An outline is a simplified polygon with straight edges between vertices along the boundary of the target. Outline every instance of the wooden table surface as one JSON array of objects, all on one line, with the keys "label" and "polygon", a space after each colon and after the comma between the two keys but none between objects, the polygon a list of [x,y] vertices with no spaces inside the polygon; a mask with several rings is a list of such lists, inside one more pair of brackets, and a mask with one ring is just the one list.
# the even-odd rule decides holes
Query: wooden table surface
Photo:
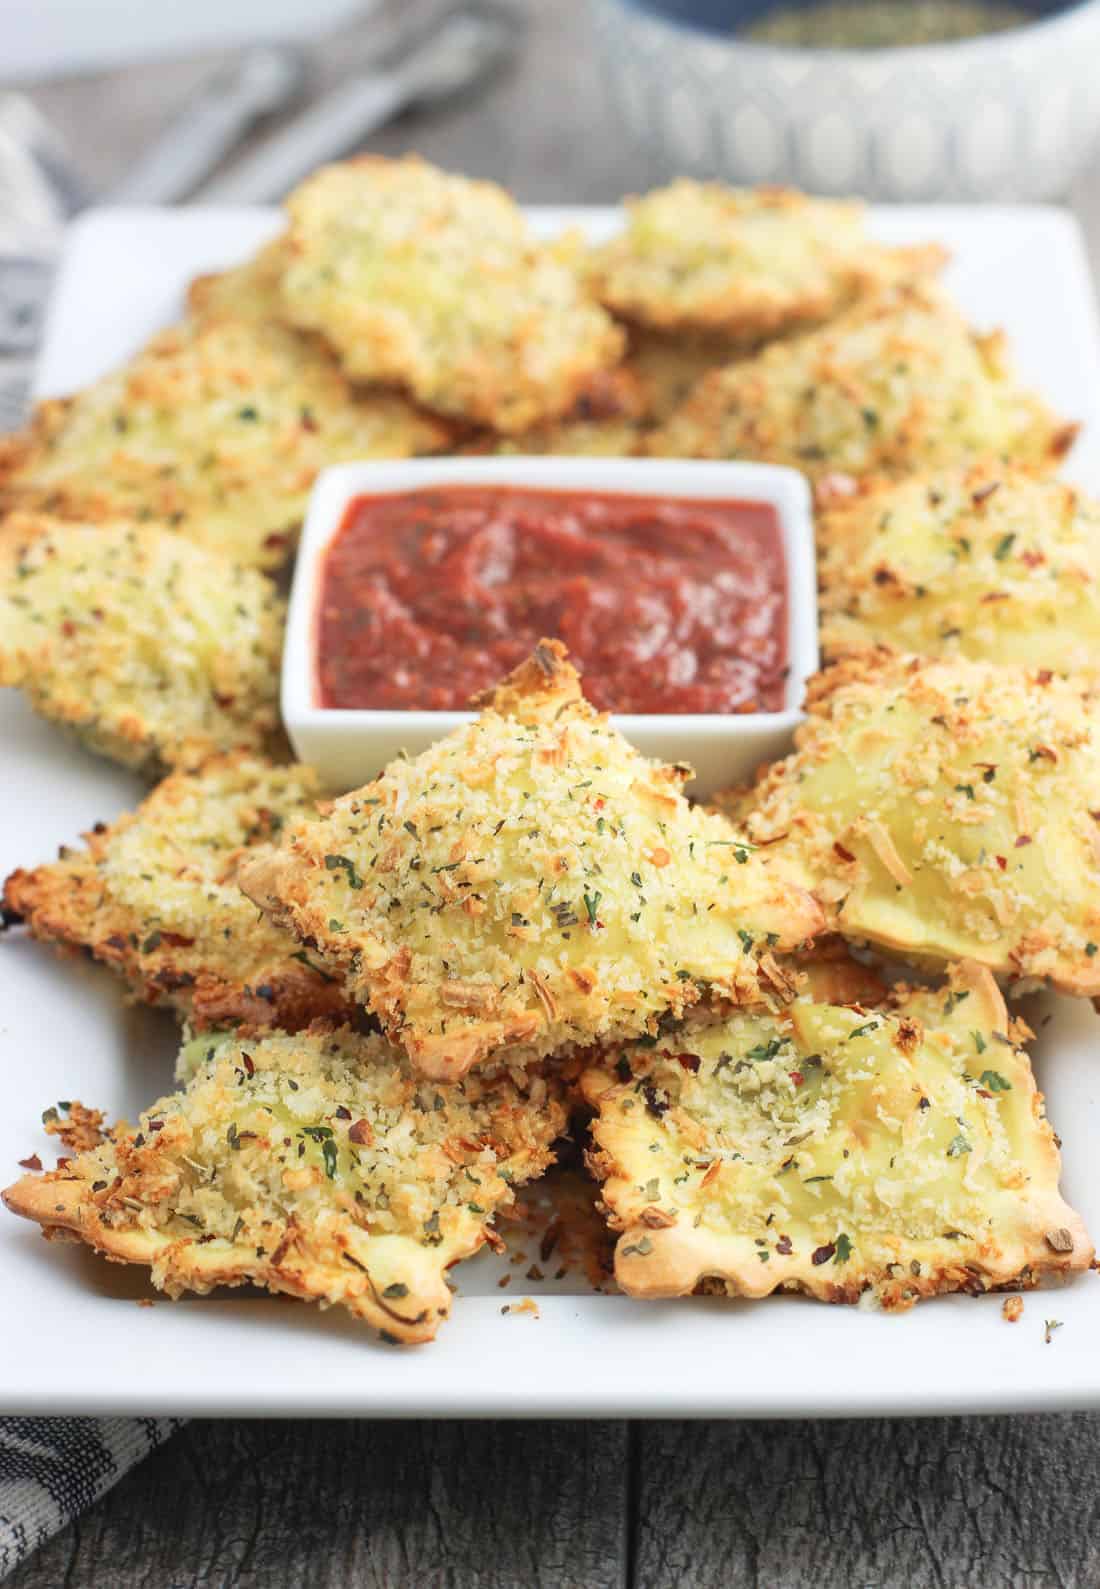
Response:
[{"label": "wooden table surface", "polygon": [[[771,1423],[344,1423],[302,1422],[194,1423],[7,1580],[12,1589],[175,1589],[201,1585],[264,1589],[375,1589],[645,1586],[757,1586],[786,1589],[906,1585],[906,1589],[968,1589],[993,1585],[1069,1589],[1100,1584],[1100,1416],[1045,1415],[1027,1418]],[[610,201],[673,174],[619,133],[591,58],[584,0],[525,0],[533,23],[521,65],[478,100],[430,118],[409,118],[369,143],[386,154],[414,148],[457,169],[501,180],[525,201]],[[105,188],[184,100],[212,63],[206,58],[42,87],[34,97],[71,142],[90,181]],[[376,25],[361,25],[320,47],[322,81],[335,77],[378,36]],[[1100,180],[1089,179],[1071,198],[1100,256]]]}]

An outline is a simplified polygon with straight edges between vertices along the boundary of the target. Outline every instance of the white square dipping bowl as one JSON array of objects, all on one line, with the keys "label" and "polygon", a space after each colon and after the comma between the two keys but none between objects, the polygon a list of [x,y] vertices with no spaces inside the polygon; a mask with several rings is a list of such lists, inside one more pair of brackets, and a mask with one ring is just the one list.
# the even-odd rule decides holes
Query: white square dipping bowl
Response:
[{"label": "white square dipping bowl", "polygon": [[282,714],[298,758],[316,768],[328,792],[338,793],[363,785],[401,752],[414,756],[474,714],[454,711],[338,709],[318,705],[315,633],[325,555],[351,501],[361,495],[402,494],[420,489],[467,485],[498,485],[540,490],[765,503],[776,509],[787,575],[788,673],[784,711],[738,715],[614,715],[613,722],[644,755],[665,761],[690,763],[697,771],[689,792],[698,797],[750,777],[759,764],[787,753],[799,717],[805,681],[818,667],[816,576],[811,498],[805,479],[792,469],[752,463],[516,456],[485,458],[439,458],[340,465],[323,471],[313,488],[293,579],[282,674]]}]

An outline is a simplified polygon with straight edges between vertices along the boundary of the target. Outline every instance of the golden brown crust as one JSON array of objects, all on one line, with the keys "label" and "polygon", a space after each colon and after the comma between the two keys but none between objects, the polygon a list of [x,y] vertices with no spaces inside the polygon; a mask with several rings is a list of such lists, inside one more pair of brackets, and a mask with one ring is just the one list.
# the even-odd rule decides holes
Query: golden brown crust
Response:
[{"label": "golden brown crust", "polygon": [[0,521],[0,684],[20,687],[40,714],[72,730],[89,748],[139,770],[150,772],[242,746],[258,751],[273,747],[278,727],[278,670],[286,608],[273,583],[255,569],[243,568],[152,523],[75,524],[33,514],[15,513]]},{"label": "golden brown crust", "polygon": [[136,1129],[120,1123],[99,1145],[44,1176],[29,1175],[2,1194],[9,1210],[42,1224],[46,1235],[68,1231],[112,1259],[149,1266],[154,1283],[171,1294],[252,1283],[324,1306],[339,1304],[395,1342],[430,1341],[451,1306],[445,1270],[483,1245],[494,1213],[511,1205],[514,1187],[541,1173],[551,1159],[550,1145],[566,1122],[559,1092],[534,1075],[521,1088],[505,1075],[424,1099],[401,1058],[381,1040],[320,1026],[312,1033],[221,1044],[192,1077],[185,1092],[161,1099],[144,1113]]},{"label": "golden brown crust", "polygon": [[1058,1194],[1059,1154],[1025,1055],[1011,1046],[1004,1003],[989,972],[972,965],[954,968],[948,988],[914,998],[873,1014],[800,1001],[779,1016],[737,1012],[718,1026],[679,1033],[655,1050],[615,1049],[581,1076],[582,1091],[597,1112],[593,1161],[618,1239],[615,1277],[628,1294],[644,1297],[687,1295],[700,1286],[752,1298],[791,1288],[830,1302],[856,1302],[868,1291],[882,1307],[897,1309],[939,1292],[1031,1286],[1089,1268],[1094,1252],[1083,1223]]},{"label": "golden brown crust", "polygon": [[1096,674],[1100,627],[1100,507],[1065,483],[994,461],[893,482],[874,482],[832,503],[818,518],[823,650],[829,658],[883,643],[902,651],[1047,667],[1058,673]]},{"label": "golden brown crust", "polygon": [[58,862],[11,874],[4,885],[3,904],[8,915],[20,918],[35,937],[70,950],[83,950],[121,976],[136,999],[177,1009],[199,1029],[233,1026],[260,1030],[274,1025],[294,1032],[321,1016],[345,1017],[351,1009],[338,983],[290,941],[261,920],[236,887],[236,868],[255,846],[275,838],[284,820],[312,805],[317,793],[313,775],[304,768],[276,768],[249,756],[214,757],[196,772],[176,774],[162,782],[136,811],[86,834],[84,850],[64,849]]},{"label": "golden brown crust", "polygon": [[922,285],[887,292],[816,331],[790,341],[771,344],[759,355],[707,375],[648,446],[654,456],[747,459],[789,465],[821,483],[836,475],[902,477],[992,455],[1040,470],[1052,470],[1072,444],[1077,428],[1054,415],[1042,401],[1018,386],[1008,365],[1003,335],[974,333],[942,292]]},{"label": "golden brown crust", "polygon": [[0,454],[0,512],[23,507],[61,518],[99,523],[128,518],[160,521],[187,538],[249,566],[277,568],[291,550],[315,476],[323,466],[361,458],[401,458],[444,450],[453,434],[442,422],[420,412],[397,393],[354,388],[324,346],[250,309],[237,314],[211,308],[202,317],[158,333],[126,364],[70,398],[38,404],[26,430]]},{"label": "golden brown crust", "polygon": [[412,761],[396,761],[373,783],[336,801],[321,821],[295,823],[282,847],[242,866],[241,887],[274,921],[297,936],[373,1012],[427,1074],[453,1080],[503,1047],[520,1046],[533,1057],[615,1032],[640,1032],[704,999],[788,996],[784,977],[767,973],[772,956],[801,946],[823,923],[818,907],[721,820],[688,804],[680,789],[687,770],[647,762],[585,700],[561,642],[548,640],[481,704],[483,714]]},{"label": "golden brown crust", "polygon": [[968,661],[902,657],[881,650],[845,658],[808,682],[807,719],[796,735],[796,752],[764,772],[750,800],[736,797],[746,833],[819,899],[833,929],[927,964],[968,957],[1009,978],[1043,978],[1067,993],[1091,997],[1100,993],[1100,868],[1096,792],[1100,785],[1100,744],[1095,701],[1085,690],[1048,672]]},{"label": "golden brown crust", "polygon": [[512,436],[567,413],[593,374],[618,362],[623,335],[584,288],[572,266],[575,248],[568,238],[547,246],[531,237],[522,213],[502,188],[445,173],[412,156],[397,161],[366,156],[320,169],[289,196],[288,260],[281,284],[284,315],[291,323],[325,336],[353,380],[399,383],[426,407]]},{"label": "golden brown crust", "polygon": [[866,236],[862,207],[854,202],[813,198],[794,190],[775,187],[740,189],[683,179],[626,202],[626,223],[622,232],[592,252],[588,273],[597,294],[615,313],[652,329],[712,333],[751,344],[828,320],[863,296],[892,282],[911,280],[939,272],[947,257],[938,246],[888,250]]}]

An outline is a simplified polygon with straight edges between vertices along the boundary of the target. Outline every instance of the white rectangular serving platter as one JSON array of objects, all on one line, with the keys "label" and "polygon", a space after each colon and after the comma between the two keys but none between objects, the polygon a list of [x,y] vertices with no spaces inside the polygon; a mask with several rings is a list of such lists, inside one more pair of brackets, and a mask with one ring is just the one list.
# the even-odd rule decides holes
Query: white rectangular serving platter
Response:
[{"label": "white rectangular serving platter", "polygon": [[[1000,1297],[940,1299],[897,1317],[785,1298],[754,1304],[703,1298],[653,1304],[586,1292],[584,1280],[569,1277],[552,1292],[533,1286],[540,1316],[500,1311],[525,1294],[518,1269],[509,1291],[497,1289],[501,1266],[487,1254],[460,1268],[453,1316],[430,1347],[386,1348],[341,1313],[232,1293],[142,1308],[148,1289],[137,1272],[108,1265],[76,1246],[43,1243],[35,1228],[0,1210],[0,1412],[65,1414],[115,1413],[220,1416],[679,1416],[780,1417],[983,1412],[1100,1407],[1100,1278],[1089,1274],[1068,1288],[1028,1295],[1020,1323],[1003,1322]],[[1023,377],[1086,429],[1066,473],[1099,489],[1100,349],[1090,280],[1079,233],[1068,215],[1047,209],[898,208],[874,211],[874,231],[887,241],[941,240],[953,253],[948,283],[978,325],[1006,327]],[[130,1118],[170,1086],[175,1024],[164,1014],[124,1007],[109,973],[79,961],[62,961],[15,931],[0,941],[0,1185],[18,1176],[18,1160],[36,1151],[49,1164],[57,1144],[40,1131],[41,1110],[71,1097]],[[102,210],[74,225],[57,286],[37,381],[38,395],[65,393],[103,373],[179,312],[190,277],[239,261],[279,227],[274,210]],[[0,871],[43,861],[98,819],[111,819],[139,796],[136,780],[68,743],[9,691],[0,691]],[[1091,1141],[1100,1117],[1100,1020],[1088,1004],[1049,997],[1028,1017],[1042,1024],[1034,1061],[1064,1153],[1064,1192],[1100,1238],[1100,1158]],[[616,225],[613,211],[558,209],[532,212],[542,231],[574,223],[603,236]],[[1065,1326],[1044,1343],[1048,1317]]]}]

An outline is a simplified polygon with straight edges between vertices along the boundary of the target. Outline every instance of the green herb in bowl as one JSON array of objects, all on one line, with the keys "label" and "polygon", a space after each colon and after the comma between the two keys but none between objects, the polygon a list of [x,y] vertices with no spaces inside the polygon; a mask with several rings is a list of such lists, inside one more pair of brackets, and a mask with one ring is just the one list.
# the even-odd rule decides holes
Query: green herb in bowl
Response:
[{"label": "green herb in bowl", "polygon": [[1035,13],[1023,6],[992,0],[876,0],[872,5],[863,0],[820,0],[810,8],[782,4],[750,24],[742,35],[756,43],[793,47],[864,49],[904,47],[964,40],[1025,25],[1035,20]]}]

